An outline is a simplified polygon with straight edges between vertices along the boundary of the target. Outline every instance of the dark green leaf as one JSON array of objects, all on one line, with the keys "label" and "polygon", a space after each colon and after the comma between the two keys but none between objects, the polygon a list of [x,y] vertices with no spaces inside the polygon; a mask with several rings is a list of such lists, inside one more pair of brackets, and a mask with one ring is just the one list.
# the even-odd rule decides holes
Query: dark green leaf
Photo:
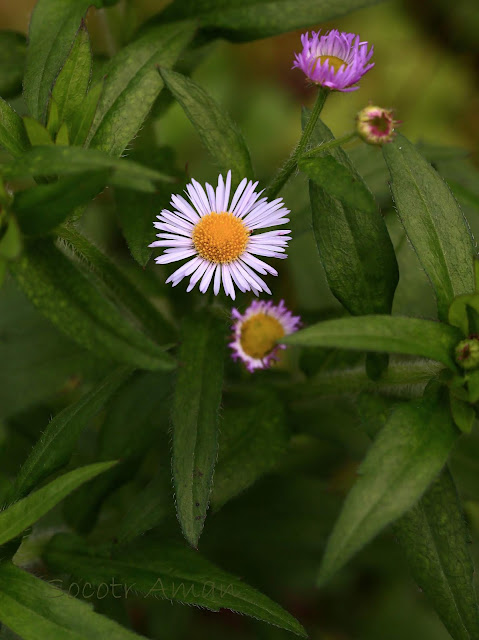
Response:
[{"label": "dark green leaf", "polygon": [[394,316],[379,316],[350,317],[328,320],[299,331],[286,337],[281,341],[287,344],[310,347],[320,346],[371,351],[381,351],[423,356],[442,363],[455,370],[454,348],[463,337],[458,329],[441,323],[427,320]]},{"label": "dark green leaf", "polygon": [[268,37],[303,27],[313,26],[320,22],[324,22],[372,4],[376,4],[379,0],[342,0],[336,3],[328,0],[262,0],[175,0],[162,15],[163,20],[175,20],[193,17],[198,17],[202,27],[219,31],[221,35],[235,41],[245,41]]},{"label": "dark green leaf", "polygon": [[[20,634],[23,640],[71,640],[103,640],[109,638],[117,640],[141,640],[139,636],[125,629],[110,619],[94,612],[88,604],[72,597],[68,594],[9,563],[0,564],[0,620],[16,633]],[[53,584],[57,584],[62,580],[52,580]]]},{"label": "dark green leaf", "polygon": [[250,156],[244,138],[228,115],[223,112],[217,104],[201,87],[185,76],[170,70],[159,68],[160,73],[166,85],[183,109],[196,130],[205,146],[217,162],[220,170],[226,173],[231,168],[233,185],[238,184],[244,177],[253,178],[253,171]]},{"label": "dark green leaf", "polygon": [[30,145],[29,141],[22,118],[12,109],[7,102],[0,98],[0,145],[15,156],[21,155]]},{"label": "dark green leaf", "polygon": [[104,462],[90,465],[76,469],[57,478],[45,486],[3,510],[0,514],[0,545],[13,539],[38,520],[49,511],[65,497],[81,485],[101,473],[111,468],[117,462]]},{"label": "dark green leaf", "polygon": [[196,28],[194,24],[180,23],[177,24],[151,27],[135,41],[120,51],[109,63],[105,69],[106,77],[104,87],[88,138],[90,146],[103,150],[114,156],[121,155],[129,143],[137,134],[164,84],[156,70],[157,65],[171,67],[191,39]]},{"label": "dark green leaf", "polygon": [[11,31],[0,31],[0,95],[8,98],[18,95],[21,91],[25,63],[26,45],[25,35]]},{"label": "dark green leaf", "polygon": [[2,166],[2,173],[7,178],[16,178],[32,176],[73,175],[96,171],[111,171],[110,184],[150,192],[155,190],[154,182],[164,180],[171,181],[171,178],[159,172],[137,164],[129,160],[112,158],[102,151],[77,147],[45,146],[38,146],[27,151],[22,156],[10,163]]},{"label": "dark green leaf", "polygon": [[6,229],[1,228],[0,243],[0,259],[13,260],[19,256],[22,248],[22,240],[19,228],[16,219],[10,216],[6,223]]},{"label": "dark green leaf", "polygon": [[439,477],[418,503],[394,525],[394,532],[406,555],[415,580],[431,602],[442,621],[455,640],[472,640],[479,637],[479,613],[473,578],[474,569],[469,550],[469,537],[461,505],[450,472],[446,469]]},{"label": "dark green leaf", "polygon": [[36,240],[28,244],[20,260],[12,264],[11,269],[19,285],[37,308],[65,333],[81,345],[108,359],[134,365],[140,368],[151,369],[170,369],[175,365],[172,359],[165,351],[130,324],[115,304],[103,295],[81,270],[80,266],[71,260],[48,240]]},{"label": "dark green leaf", "polygon": [[217,453],[218,417],[223,381],[223,363],[225,339],[225,328],[223,322],[207,312],[186,319],[183,328],[179,358],[180,364],[174,398],[172,415],[173,431],[173,476],[176,493],[176,504],[180,523],[185,537],[192,546],[196,547],[203,528],[209,501],[213,474]]},{"label": "dark green leaf", "polygon": [[82,110],[90,80],[92,58],[88,33],[85,24],[82,22],[65,63],[54,84],[51,98],[58,110],[59,123],[66,123],[70,126],[77,113]]},{"label": "dark green leaf", "polygon": [[[393,299],[398,280],[398,269],[393,247],[384,222],[376,206],[366,212],[340,201],[316,182],[310,181],[310,196],[313,220],[313,229],[321,260],[325,269],[327,280],[332,292],[345,307],[354,315],[377,313],[390,313]],[[340,147],[331,151],[331,157],[369,193],[345,152]],[[315,144],[331,140],[333,136],[329,129],[319,120],[312,135]],[[308,116],[307,112],[303,112],[303,124]]]},{"label": "dark green leaf", "polygon": [[87,139],[90,131],[104,86],[103,80],[91,87],[83,102],[82,107],[72,118],[70,129],[70,144],[76,146],[83,146]]},{"label": "dark green leaf", "polygon": [[96,172],[89,172],[61,178],[55,183],[36,186],[16,193],[13,206],[18,222],[23,233],[33,235],[46,234],[63,222],[77,207],[88,203],[103,190],[108,181],[111,174],[110,169]]},{"label": "dark green leaf", "polygon": [[457,435],[446,406],[435,399],[422,399],[397,408],[372,445],[360,469],[360,475],[348,496],[328,542],[322,563],[319,580],[323,584],[335,573],[360,549],[377,535],[384,527],[397,519],[415,504],[444,465]]},{"label": "dark green leaf", "polygon": [[390,173],[392,181],[391,187],[397,210],[407,234],[433,286],[437,300],[439,317],[443,320],[447,318],[447,311],[452,301],[456,296],[474,292],[473,258],[475,254],[472,237],[466,221],[458,205],[444,181],[408,140],[399,134],[394,142],[383,146],[383,151]]},{"label": "dark green leaf", "polygon": [[264,394],[257,397],[252,392],[249,396],[250,407],[246,408],[226,410],[223,414],[220,426],[219,453],[214,478],[214,484],[211,500],[213,508],[218,508],[254,483],[260,476],[274,468],[286,449],[289,439],[284,410],[279,398],[274,395]]},{"label": "dark green leaf", "polygon": [[477,370],[472,372],[467,375],[467,382],[468,386],[469,398],[470,402],[475,403],[479,400],[479,370]]},{"label": "dark green leaf", "polygon": [[467,433],[471,432],[476,415],[473,407],[466,401],[451,394],[450,398],[450,402],[452,417],[456,425],[462,432]]},{"label": "dark green leaf", "polygon": [[90,392],[85,394],[76,402],[70,405],[51,420],[25,462],[15,480],[9,495],[9,500],[16,500],[24,496],[49,475],[68,463],[75,446],[81,433],[85,427],[100,410],[130,374],[131,370],[127,368],[120,368],[106,378]]},{"label": "dark green leaf", "polygon": [[203,607],[215,611],[225,608],[272,624],[306,637],[304,629],[292,616],[271,600],[236,577],[221,570],[193,550],[180,545],[162,542],[152,537],[143,538],[140,543],[105,554],[97,555],[79,539],[69,535],[57,535],[49,544],[44,553],[47,563],[54,569],[72,574],[77,578],[87,580],[94,584],[99,584],[114,577],[124,588],[129,587],[149,597],[164,598]]}]

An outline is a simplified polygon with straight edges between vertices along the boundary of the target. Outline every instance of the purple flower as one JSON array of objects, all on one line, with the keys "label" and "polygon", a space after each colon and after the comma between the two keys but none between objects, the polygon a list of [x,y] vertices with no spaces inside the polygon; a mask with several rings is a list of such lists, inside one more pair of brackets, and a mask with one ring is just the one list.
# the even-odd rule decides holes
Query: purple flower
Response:
[{"label": "purple flower", "polygon": [[225,293],[235,299],[235,286],[242,292],[251,291],[256,295],[263,291],[272,293],[259,274],[277,275],[277,270],[256,256],[286,258],[285,249],[290,239],[289,230],[272,230],[262,233],[255,233],[258,229],[275,227],[287,223],[289,210],[284,207],[281,197],[270,202],[254,189],[259,185],[244,178],[237,188],[230,203],[231,171],[229,171],[225,182],[220,174],[216,190],[209,184],[205,184],[206,190],[193,179],[186,189],[189,202],[180,195],[173,195],[171,201],[173,211],[163,210],[153,225],[162,232],[156,235],[161,239],[152,243],[149,247],[163,247],[164,253],[155,259],[159,265],[189,259],[166,280],[175,286],[186,276],[191,276],[187,291],[191,291],[199,281],[199,291],[205,293],[212,281],[214,294],[218,294],[222,283]]},{"label": "purple flower", "polygon": [[264,369],[270,367],[277,358],[280,350],[285,349],[287,345],[276,344],[283,336],[293,333],[299,328],[301,321],[299,316],[293,316],[281,300],[277,306],[270,301],[253,301],[242,315],[236,308],[231,309],[234,322],[233,329],[233,340],[229,345],[232,350],[232,356],[234,360],[241,359],[245,364],[248,370],[252,372],[256,369]]},{"label": "purple flower", "polygon": [[368,70],[373,67],[375,63],[368,63],[373,54],[373,46],[368,52],[368,42],[359,42],[359,36],[351,33],[346,33],[332,30],[323,35],[318,32],[312,32],[311,38],[308,32],[301,36],[303,48],[302,52],[295,55],[295,61],[292,68],[300,68],[312,82],[338,91],[353,91],[359,88],[354,86]]}]

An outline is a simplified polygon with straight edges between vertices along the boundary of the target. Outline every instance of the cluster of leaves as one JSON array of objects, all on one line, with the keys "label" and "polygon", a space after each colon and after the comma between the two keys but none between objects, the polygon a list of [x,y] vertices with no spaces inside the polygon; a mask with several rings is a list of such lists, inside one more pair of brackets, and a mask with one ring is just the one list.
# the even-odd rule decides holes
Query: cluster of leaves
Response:
[{"label": "cluster of leaves", "polygon": [[[465,375],[454,359],[455,345],[479,329],[479,295],[474,271],[475,243],[456,198],[477,206],[478,195],[461,173],[455,176],[443,150],[419,148],[401,136],[383,148],[384,159],[362,147],[349,156],[340,146],[320,148],[335,139],[321,119],[315,124],[308,151],[299,158],[295,188],[309,194],[308,216],[312,215],[313,234],[329,289],[345,311],[337,307],[331,320],[311,313],[309,326],[284,340],[303,349],[286,369],[259,374],[253,381],[225,362],[229,312],[220,303],[207,307],[194,293],[169,295],[146,267],[153,217],[187,177],[177,168],[172,150],[137,143],[130,158],[121,157],[142,127],[147,128],[174,98],[184,111],[221,171],[231,170],[236,181],[254,175],[248,147],[235,124],[189,75],[203,47],[215,38],[248,41],[311,25],[372,3],[367,0],[332,2],[310,0],[175,0],[137,32],[106,64],[92,54],[85,18],[91,0],[38,0],[26,44],[19,35],[0,34],[0,48],[15,59],[2,79],[4,97],[16,97],[23,77],[23,107],[20,113],[0,98],[0,420],[4,421],[0,514],[0,638],[136,638],[143,628],[118,611],[115,592],[97,612],[84,602],[90,589],[113,582],[154,609],[159,597],[217,611],[225,608],[306,636],[301,623],[269,598],[196,552],[210,502],[217,511],[267,472],[282,465],[275,489],[290,508],[297,502],[289,478],[297,473],[294,450],[319,429],[319,439],[350,446],[351,433],[328,433],[328,397],[355,394],[354,412],[373,441],[339,514],[339,504],[311,504],[313,521],[324,523],[322,538],[336,520],[325,548],[318,581],[323,585],[389,524],[404,550],[412,572],[454,640],[479,637],[479,612],[473,582],[468,533],[448,459],[461,434],[471,432],[479,399],[479,370]],[[391,315],[401,266],[400,248],[394,248],[384,214],[392,207],[383,185],[389,180],[403,230],[412,245],[437,299],[437,320]],[[87,206],[113,200],[119,226],[132,257],[126,268],[88,239],[80,223]],[[223,522],[204,548],[227,557],[249,493],[235,512],[224,511]],[[261,492],[256,516],[247,513],[253,543],[261,525],[268,542],[295,539],[284,518],[278,528],[260,519],[265,506]],[[186,542],[176,540],[175,503],[169,489],[171,449],[176,514]],[[311,218],[291,220],[298,237],[311,231]],[[427,160],[433,159],[449,186]],[[113,3],[96,0],[96,10]]]}]

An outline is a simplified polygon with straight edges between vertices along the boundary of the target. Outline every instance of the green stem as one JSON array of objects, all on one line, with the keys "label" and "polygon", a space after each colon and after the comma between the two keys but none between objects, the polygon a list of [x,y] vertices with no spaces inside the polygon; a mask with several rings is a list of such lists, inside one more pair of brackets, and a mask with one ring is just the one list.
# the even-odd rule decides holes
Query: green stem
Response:
[{"label": "green stem", "polygon": [[309,142],[326,100],[330,92],[329,88],[321,87],[320,86],[315,104],[298,143],[296,147],[286,162],[276,175],[270,185],[266,190],[265,196],[269,199],[275,198],[297,167],[297,161],[303,154]]},{"label": "green stem", "polygon": [[321,144],[302,154],[302,158],[306,158],[313,157],[320,154],[330,150],[331,149],[346,143],[353,139],[357,136],[357,132],[351,132],[341,137]]}]

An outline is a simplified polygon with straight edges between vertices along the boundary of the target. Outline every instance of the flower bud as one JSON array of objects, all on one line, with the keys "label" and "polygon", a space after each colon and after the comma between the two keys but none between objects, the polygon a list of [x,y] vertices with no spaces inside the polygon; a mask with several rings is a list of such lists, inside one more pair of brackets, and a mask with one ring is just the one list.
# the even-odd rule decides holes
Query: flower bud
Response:
[{"label": "flower bud", "polygon": [[395,121],[393,111],[372,105],[369,105],[360,111],[357,116],[357,131],[359,136],[366,142],[370,144],[380,145],[387,142],[391,142],[395,135],[395,128],[401,121]]},{"label": "flower bud", "polygon": [[471,336],[470,337],[460,342],[456,347],[455,353],[456,361],[463,369],[468,370],[479,368],[479,337]]}]

